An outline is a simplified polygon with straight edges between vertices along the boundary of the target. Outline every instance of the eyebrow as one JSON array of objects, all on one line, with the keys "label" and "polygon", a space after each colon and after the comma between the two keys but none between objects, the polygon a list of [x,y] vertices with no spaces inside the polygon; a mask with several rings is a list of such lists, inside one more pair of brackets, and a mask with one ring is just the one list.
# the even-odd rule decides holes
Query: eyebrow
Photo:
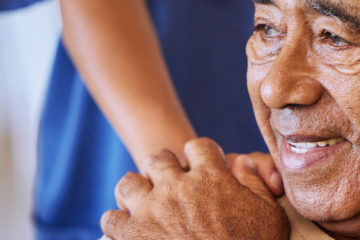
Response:
[{"label": "eyebrow", "polygon": [[307,0],[306,5],[312,9],[315,10],[322,15],[333,17],[335,17],[339,19],[343,22],[347,24],[352,28],[358,32],[360,32],[360,16],[358,16],[358,9],[355,8],[355,9],[350,6],[346,6],[343,2],[337,3],[327,0]]},{"label": "eyebrow", "polygon": [[[306,7],[314,10],[318,12],[319,14],[332,17],[335,17],[339,19],[343,22],[347,24],[351,28],[360,33],[360,17],[358,13],[360,9],[355,9],[350,6],[346,6],[343,2],[338,3],[330,0],[305,0]],[[255,4],[276,5],[274,0],[252,0]]]}]

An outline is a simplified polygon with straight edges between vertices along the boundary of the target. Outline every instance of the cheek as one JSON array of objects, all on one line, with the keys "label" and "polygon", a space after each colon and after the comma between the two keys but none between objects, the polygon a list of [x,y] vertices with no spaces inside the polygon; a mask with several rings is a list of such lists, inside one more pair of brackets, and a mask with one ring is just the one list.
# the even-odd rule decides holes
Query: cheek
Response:
[{"label": "cheek", "polygon": [[256,102],[261,101],[261,86],[262,82],[266,77],[266,76],[270,69],[274,61],[260,61],[259,56],[254,45],[255,45],[254,42],[251,38],[248,42],[246,49],[247,56],[248,60],[248,65],[247,78],[248,90],[254,105],[254,101]]},{"label": "cheek", "polygon": [[249,40],[246,47],[246,51],[249,61],[256,65],[262,65],[275,61],[280,51],[283,44],[283,42],[281,41],[269,42],[264,42],[261,38],[259,33],[254,33],[254,34]]},{"label": "cheek", "polygon": [[353,137],[352,141],[357,144],[360,144],[360,138],[359,134],[360,124],[360,74],[344,74],[336,69],[332,68],[325,67],[322,69],[320,69],[324,75],[323,75],[321,80],[320,80],[329,93],[333,98],[338,106],[343,112],[347,119],[351,122],[353,130]]},{"label": "cheek", "polygon": [[351,218],[360,213],[360,205],[357,203],[360,196],[360,185],[359,187],[360,172],[359,154],[355,149],[347,148],[340,154],[346,157],[340,161],[334,160],[335,164],[329,169],[325,170],[319,170],[316,175],[295,175],[291,173],[287,173],[283,179],[288,198],[296,208],[299,213],[310,220],[324,222]]},{"label": "cheek", "polygon": [[275,137],[272,129],[270,123],[270,118],[271,112],[269,108],[265,104],[261,96],[261,85],[267,74],[271,66],[271,63],[265,64],[253,64],[249,58],[248,67],[248,72],[247,77],[248,89],[251,99],[256,119],[258,126],[267,145],[273,157],[277,159],[278,154]]},{"label": "cheek", "polygon": [[261,92],[262,83],[266,77],[267,73],[269,70],[269,65],[271,64],[262,64],[260,65],[252,63],[250,57],[248,63],[247,81],[248,89],[254,109],[255,113],[259,111],[263,111],[263,107],[264,109],[266,107],[262,99]]},{"label": "cheek", "polygon": [[360,79],[358,79],[358,81],[354,84],[348,84],[347,89],[348,87],[348,91],[345,91],[343,86],[344,93],[341,94],[338,98],[338,103],[340,107],[351,123],[351,129],[350,131],[352,132],[350,140],[355,144],[360,147]]},{"label": "cheek", "polygon": [[360,79],[357,79],[357,81],[351,81],[346,87],[348,91],[347,92],[344,88],[343,86],[344,92],[340,95],[340,99],[339,104],[344,107],[342,107],[352,123],[356,126],[359,131],[360,127]]},{"label": "cheek", "polygon": [[330,67],[336,69],[340,73],[347,75],[356,75],[360,73],[360,48],[356,48],[354,47],[350,49],[338,51],[333,50],[329,47],[324,46],[316,46],[315,49],[318,55],[322,60],[323,63]]},{"label": "cheek", "polygon": [[275,61],[260,61],[258,53],[256,50],[256,48],[253,37],[248,41],[248,43],[246,47],[246,51],[248,59],[248,63],[247,80],[248,89],[254,109],[256,116],[260,112],[264,111],[265,106],[261,95],[261,87],[263,82],[266,78],[267,74]]}]

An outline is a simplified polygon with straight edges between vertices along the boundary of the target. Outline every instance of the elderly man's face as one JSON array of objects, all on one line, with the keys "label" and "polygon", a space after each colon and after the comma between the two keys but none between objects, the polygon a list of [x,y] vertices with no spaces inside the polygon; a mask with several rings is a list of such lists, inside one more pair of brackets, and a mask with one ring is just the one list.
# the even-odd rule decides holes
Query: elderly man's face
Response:
[{"label": "elderly man's face", "polygon": [[306,218],[319,222],[324,227],[331,231],[354,236],[360,234],[360,0],[256,0],[255,30],[247,45],[247,51],[249,64],[248,73],[248,85],[258,124],[270,150],[282,175],[287,195],[295,208]]}]

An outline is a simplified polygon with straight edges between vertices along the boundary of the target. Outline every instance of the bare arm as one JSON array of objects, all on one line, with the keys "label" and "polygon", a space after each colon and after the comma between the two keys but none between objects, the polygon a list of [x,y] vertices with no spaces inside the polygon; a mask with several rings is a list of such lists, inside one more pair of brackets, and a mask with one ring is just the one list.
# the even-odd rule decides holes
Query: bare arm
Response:
[{"label": "bare arm", "polygon": [[63,36],[65,44],[92,95],[129,150],[139,168],[143,172],[143,160],[151,153],[161,148],[168,148],[180,156],[181,163],[185,166],[185,158],[182,151],[184,143],[188,140],[196,136],[180,104],[173,87],[161,53],[159,45],[145,5],[144,0],[61,0],[61,5],[63,20]]}]

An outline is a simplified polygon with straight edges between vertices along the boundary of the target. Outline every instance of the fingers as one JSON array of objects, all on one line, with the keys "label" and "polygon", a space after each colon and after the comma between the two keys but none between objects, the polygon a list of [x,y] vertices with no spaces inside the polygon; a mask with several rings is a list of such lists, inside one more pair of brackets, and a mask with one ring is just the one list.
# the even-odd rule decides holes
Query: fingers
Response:
[{"label": "fingers", "polygon": [[[226,158],[227,166],[231,169],[234,164],[234,162],[237,158],[236,164],[242,164],[252,169],[255,173],[259,175],[262,180],[263,180],[270,190],[275,196],[280,196],[284,193],[282,180],[280,175],[277,170],[271,155],[267,154],[261,153],[256,152],[251,154],[246,155],[236,154],[227,154]],[[243,157],[247,155],[247,158]]]},{"label": "fingers", "polygon": [[251,166],[252,163],[249,156],[247,155],[238,155],[234,160],[231,171],[241,184],[247,187],[251,191],[262,198],[268,201],[269,202],[274,202],[274,200],[271,193],[262,180],[257,174],[254,170],[254,166]]},{"label": "fingers", "polygon": [[123,239],[122,235],[124,231],[120,231],[125,227],[128,222],[130,216],[126,213],[120,210],[111,210],[109,211],[108,211],[104,214],[103,215],[101,219],[101,228],[104,234],[105,234],[114,240],[118,240]]},{"label": "fingers", "polygon": [[[272,159],[269,154],[257,153],[253,153],[248,155],[232,154],[227,155],[226,161],[231,168],[233,175],[244,185],[249,184],[249,175],[256,175],[266,184],[269,189],[275,196],[279,196],[283,194],[283,189],[281,177],[277,171]],[[251,176],[250,179],[255,180]]]},{"label": "fingers", "polygon": [[223,151],[217,143],[212,140],[208,138],[200,138],[198,139],[192,140],[186,143],[185,148],[185,154],[189,162],[191,169],[201,166],[217,167],[226,170],[226,165],[224,162],[224,155]]},{"label": "fingers", "polygon": [[134,172],[129,172],[119,181],[115,189],[115,196],[117,201],[118,207],[122,210],[130,212],[133,210],[139,209],[139,205],[141,204],[141,199],[145,197],[151,191],[152,187],[151,183],[144,177],[139,174],[133,173]]},{"label": "fingers", "polygon": [[154,183],[163,181],[167,181],[170,179],[172,179],[183,172],[182,168],[178,159],[172,151],[165,149],[163,149],[156,153],[153,154],[144,161],[145,169],[145,173],[148,178]]},{"label": "fingers", "polygon": [[253,163],[253,165],[256,170],[258,174],[263,180],[271,191],[275,196],[281,196],[283,193],[283,186],[281,177],[276,168],[273,160],[270,154],[267,154],[256,152],[255,153],[249,154]]},{"label": "fingers", "polygon": [[254,166],[259,175],[264,181],[271,191],[275,196],[280,196],[284,194],[282,179],[278,171],[277,170],[273,160],[270,154],[258,153],[259,152],[250,154],[250,156],[253,160]]}]

